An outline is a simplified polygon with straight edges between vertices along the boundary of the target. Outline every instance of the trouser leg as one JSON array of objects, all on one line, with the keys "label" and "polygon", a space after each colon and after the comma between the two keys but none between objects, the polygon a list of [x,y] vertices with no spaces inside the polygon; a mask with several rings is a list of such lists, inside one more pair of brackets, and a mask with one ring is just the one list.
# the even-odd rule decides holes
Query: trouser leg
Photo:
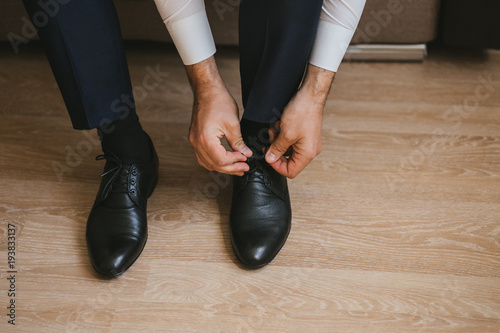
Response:
[{"label": "trouser leg", "polygon": [[[63,1],[23,0],[26,9],[35,26],[39,26],[39,35],[45,49],[47,56],[75,129],[91,129],[126,117],[130,114],[135,114],[135,107],[130,79],[122,41],[119,23],[114,4],[112,0],[77,0]],[[49,18],[44,21],[45,16]]]},{"label": "trouser leg", "polygon": [[297,90],[304,74],[316,33],[323,0],[243,0],[240,6],[239,29],[240,57],[240,68],[244,109],[243,119],[261,123],[271,123],[280,119],[283,109]]}]

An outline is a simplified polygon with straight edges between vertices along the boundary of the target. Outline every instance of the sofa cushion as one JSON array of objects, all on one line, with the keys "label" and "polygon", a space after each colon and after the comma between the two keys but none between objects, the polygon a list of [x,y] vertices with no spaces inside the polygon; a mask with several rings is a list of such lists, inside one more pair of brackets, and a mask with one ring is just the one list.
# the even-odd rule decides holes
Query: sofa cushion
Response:
[{"label": "sofa cushion", "polygon": [[[368,0],[357,31],[353,39],[353,43],[423,43],[433,40],[436,36],[439,4],[440,0]],[[115,0],[116,7],[119,15],[124,39],[135,40],[170,41],[168,33],[157,11],[153,0]],[[238,0],[206,0],[206,8],[216,43],[220,45],[236,45],[238,41],[237,23],[238,17]],[[8,35],[12,33],[22,37],[31,37],[31,34],[26,34],[23,28],[26,24],[27,16],[20,0],[0,0],[0,40],[9,40]]]}]

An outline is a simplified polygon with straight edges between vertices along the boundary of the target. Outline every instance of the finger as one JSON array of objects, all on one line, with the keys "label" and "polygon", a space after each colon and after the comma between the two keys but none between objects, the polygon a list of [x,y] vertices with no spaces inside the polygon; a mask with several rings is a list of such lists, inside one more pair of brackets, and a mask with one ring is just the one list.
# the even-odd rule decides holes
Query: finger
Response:
[{"label": "finger", "polygon": [[305,159],[301,158],[297,158],[297,153],[296,155],[295,151],[289,159],[287,165],[288,175],[287,177],[292,179],[296,177],[299,173],[303,171],[310,161],[310,160]]},{"label": "finger", "polygon": [[245,172],[249,170],[249,167],[247,163],[242,162],[238,162],[233,164],[218,168],[216,171],[232,175],[243,176]]},{"label": "finger", "polygon": [[274,127],[270,127],[268,131],[269,136],[269,140],[271,143],[275,141],[278,136],[278,129]]},{"label": "finger", "polygon": [[285,154],[290,146],[294,144],[296,142],[291,142],[286,139],[285,138],[281,132],[276,139],[271,145],[269,149],[267,150],[265,158],[268,163],[271,164],[275,162]]},{"label": "finger", "polygon": [[195,153],[198,162],[201,166],[210,171],[215,171],[228,174],[234,175],[243,176],[244,172],[248,171],[249,167],[247,163],[241,162],[234,163],[227,166],[218,166],[211,162],[207,161],[205,156],[195,151]]},{"label": "finger", "polygon": [[288,164],[288,159],[287,159],[283,156],[280,158],[275,162],[271,164],[270,164],[272,168],[280,174],[286,177],[289,177]]},{"label": "finger", "polygon": [[195,154],[198,164],[204,168],[210,171],[214,170],[211,168],[210,163],[207,162],[203,155],[204,154],[201,154],[197,151],[195,149]]},{"label": "finger", "polygon": [[295,151],[293,151],[291,156],[288,159],[283,156],[271,165],[277,172],[287,177],[292,179],[296,177],[299,173],[303,171],[304,169],[309,163],[311,159],[299,154]]},{"label": "finger", "polygon": [[290,160],[283,157],[279,159],[274,163],[270,166],[280,174],[288,178],[292,179],[296,177],[304,168],[305,166],[301,167],[297,164]]},{"label": "finger", "polygon": [[241,133],[238,126],[238,129],[230,133],[226,133],[226,138],[232,150],[236,152],[239,152],[245,156],[248,157],[252,156],[252,152],[244,142],[243,137],[242,139]]},{"label": "finger", "polygon": [[208,143],[206,149],[205,148],[206,159],[210,161],[214,164],[216,168],[219,167],[229,165],[237,162],[241,162],[246,161],[247,158],[239,152],[231,152],[227,151],[218,138],[215,138]]},{"label": "finger", "polygon": [[288,160],[288,167],[289,177],[291,178],[295,178],[299,173],[303,171],[308,164],[313,160],[315,155],[312,155],[308,153],[304,153],[304,151],[302,150],[293,150],[292,154]]},{"label": "finger", "polygon": [[[193,145],[194,151],[199,164],[208,170],[211,171],[215,170],[222,165],[219,161],[216,156],[221,155],[223,156],[226,151],[218,139],[216,138],[216,144],[211,148],[206,148],[210,146],[207,142],[203,145]],[[216,154],[213,154],[215,150]]]},{"label": "finger", "polygon": [[273,125],[272,128],[278,132],[279,133],[281,126],[281,120],[276,121]]}]

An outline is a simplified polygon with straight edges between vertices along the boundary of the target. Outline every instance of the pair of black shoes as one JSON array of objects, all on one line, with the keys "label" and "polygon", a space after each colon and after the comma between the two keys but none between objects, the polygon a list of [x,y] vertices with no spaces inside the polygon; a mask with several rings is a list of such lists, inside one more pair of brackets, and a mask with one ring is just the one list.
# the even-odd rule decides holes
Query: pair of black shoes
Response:
[{"label": "pair of black shoes", "polygon": [[[118,276],[127,270],[141,254],[147,239],[147,200],[154,190],[158,179],[158,158],[152,143],[148,137],[153,156],[149,162],[122,161],[111,152],[105,152],[96,159],[106,159],[105,167],[99,191],[87,222],[86,239],[92,265],[97,272],[106,276]],[[243,177],[234,177],[233,199],[230,216],[230,230],[233,249],[239,260],[247,267],[259,268],[273,260],[286,241],[291,225],[291,210],[286,178],[275,171],[264,159],[263,154],[248,158],[250,169]]]}]

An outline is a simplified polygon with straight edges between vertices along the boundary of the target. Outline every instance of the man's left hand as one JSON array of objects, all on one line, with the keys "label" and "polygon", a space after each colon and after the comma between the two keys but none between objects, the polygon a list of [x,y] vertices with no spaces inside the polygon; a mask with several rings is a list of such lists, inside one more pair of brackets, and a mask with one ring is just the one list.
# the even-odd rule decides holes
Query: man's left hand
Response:
[{"label": "man's left hand", "polygon": [[281,120],[275,124],[276,129],[270,129],[270,137],[274,140],[266,153],[266,161],[279,173],[289,178],[294,178],[322,151],[322,115],[325,102],[335,73],[317,67],[310,64],[305,78],[301,87],[285,108]]}]

